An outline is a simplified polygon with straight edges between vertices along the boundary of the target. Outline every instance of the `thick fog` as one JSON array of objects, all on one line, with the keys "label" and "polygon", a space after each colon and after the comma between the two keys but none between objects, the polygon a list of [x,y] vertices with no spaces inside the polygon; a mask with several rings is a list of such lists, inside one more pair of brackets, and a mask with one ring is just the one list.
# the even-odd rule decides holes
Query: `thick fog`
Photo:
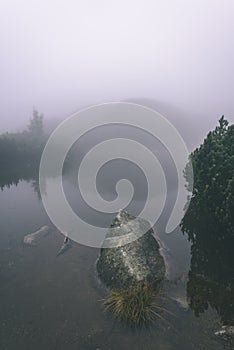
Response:
[{"label": "thick fog", "polygon": [[0,108],[0,133],[7,130],[14,131],[26,125],[34,107],[44,114],[46,119],[62,119],[82,107],[98,103],[124,100],[138,102],[155,108],[174,123],[185,137],[187,128],[198,135],[193,143],[200,142],[207,131],[214,127],[219,117],[224,114],[229,121],[233,121],[234,115],[233,93],[234,89],[234,0],[176,0],[172,1],[166,0],[118,0],[85,0],[52,0],[48,1],[34,0],[0,0],[0,41],[1,45],[0,74],[1,101]]}]

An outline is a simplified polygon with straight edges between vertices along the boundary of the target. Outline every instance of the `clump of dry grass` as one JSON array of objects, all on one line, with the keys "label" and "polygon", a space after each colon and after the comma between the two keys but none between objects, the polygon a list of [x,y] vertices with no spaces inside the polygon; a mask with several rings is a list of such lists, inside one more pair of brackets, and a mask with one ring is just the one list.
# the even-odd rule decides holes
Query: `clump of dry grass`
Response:
[{"label": "clump of dry grass", "polygon": [[157,312],[162,308],[157,305],[155,301],[157,294],[155,290],[148,284],[137,286],[126,289],[116,290],[111,290],[109,294],[104,301],[104,306],[108,309],[112,311],[116,317],[124,321],[128,321],[137,326],[148,323],[152,321],[157,317],[162,318],[162,316]]}]

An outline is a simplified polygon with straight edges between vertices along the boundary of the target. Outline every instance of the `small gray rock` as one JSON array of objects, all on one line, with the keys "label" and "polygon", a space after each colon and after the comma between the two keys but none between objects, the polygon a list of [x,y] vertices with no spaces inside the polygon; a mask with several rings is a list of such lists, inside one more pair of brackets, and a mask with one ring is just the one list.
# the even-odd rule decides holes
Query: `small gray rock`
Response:
[{"label": "small gray rock", "polygon": [[224,325],[226,326],[222,326],[222,327],[219,331],[215,332],[215,335],[220,336],[229,337],[234,339],[234,326],[230,326]]}]

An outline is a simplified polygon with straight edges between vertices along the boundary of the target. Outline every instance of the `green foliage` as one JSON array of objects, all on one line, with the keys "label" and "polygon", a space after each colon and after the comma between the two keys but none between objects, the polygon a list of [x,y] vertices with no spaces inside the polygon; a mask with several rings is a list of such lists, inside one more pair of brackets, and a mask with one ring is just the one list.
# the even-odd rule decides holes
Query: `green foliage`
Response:
[{"label": "green foliage", "polygon": [[[229,232],[233,230],[233,217],[234,187],[234,125],[228,126],[228,121],[222,116],[217,127],[213,131],[209,132],[203,144],[192,153],[190,157],[192,162],[194,174],[194,186],[192,194],[192,200],[189,208],[182,222],[182,228],[191,234],[196,233],[187,223],[191,223],[193,219],[199,222],[201,216],[206,215],[208,220],[210,217],[218,225]],[[188,182],[188,189],[191,190],[190,184]],[[187,176],[187,168],[184,175]]]},{"label": "green foliage", "polygon": [[[193,165],[194,175],[194,187],[192,191],[192,197],[190,205],[182,221],[182,230],[187,233],[192,243],[191,248],[191,261],[188,284],[187,285],[187,294],[190,301],[190,306],[194,311],[197,316],[208,309],[209,305],[216,310],[220,317],[223,324],[234,324],[234,281],[233,277],[234,267],[234,257],[233,253],[234,239],[234,136],[234,125],[229,126],[227,121],[223,117],[219,120],[219,124],[213,131],[209,132],[202,145],[193,152],[190,157]],[[191,184],[188,183],[188,187],[191,191]],[[185,169],[185,176],[189,175]]]}]

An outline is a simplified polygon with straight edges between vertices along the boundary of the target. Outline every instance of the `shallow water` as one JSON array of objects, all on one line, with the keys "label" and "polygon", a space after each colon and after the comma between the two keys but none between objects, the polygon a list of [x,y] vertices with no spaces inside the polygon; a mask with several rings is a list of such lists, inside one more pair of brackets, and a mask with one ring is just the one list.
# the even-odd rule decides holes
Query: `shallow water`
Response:
[{"label": "shallow water", "polygon": [[[215,305],[208,305],[206,310],[197,317],[187,303],[187,292],[188,274],[190,267],[190,244],[179,228],[171,235],[165,236],[163,229],[163,217],[157,225],[156,231],[163,245],[163,251],[168,263],[168,279],[164,284],[158,300],[159,305],[170,311],[173,315],[166,312],[160,314],[163,318],[159,318],[147,329],[135,330],[126,325],[114,320],[109,312],[104,311],[101,300],[105,295],[105,290],[96,279],[95,264],[100,250],[72,243],[72,248],[68,250],[61,256],[56,256],[62,244],[64,238],[51,223],[46,213],[36,190],[35,182],[27,182],[23,180],[16,185],[4,188],[0,195],[0,218],[1,222],[0,239],[0,350],[43,349],[72,349],[93,350],[97,349],[108,350],[131,349],[164,350],[175,349],[186,350],[190,349],[215,350],[224,349],[224,342],[215,336],[214,332],[220,328],[220,316],[215,309]],[[50,225],[50,233],[39,240],[36,246],[29,247],[23,244],[23,238],[27,234],[35,231],[44,225]],[[79,201],[76,196],[73,183],[69,177],[63,182],[72,203]],[[106,225],[110,224],[112,217],[108,216],[103,219]],[[86,210],[84,206],[83,215]]]}]

